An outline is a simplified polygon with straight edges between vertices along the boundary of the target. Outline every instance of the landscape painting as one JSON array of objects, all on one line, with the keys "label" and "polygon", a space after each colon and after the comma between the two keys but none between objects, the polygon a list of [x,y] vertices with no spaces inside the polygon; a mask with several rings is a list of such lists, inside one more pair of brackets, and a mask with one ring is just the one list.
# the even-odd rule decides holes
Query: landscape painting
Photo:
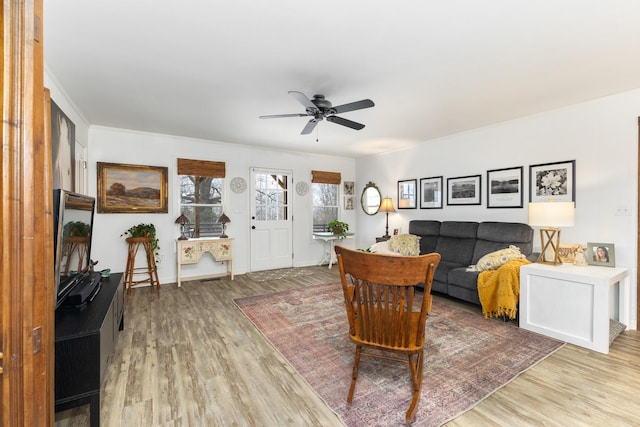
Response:
[{"label": "landscape painting", "polygon": [[97,162],[98,190],[98,203],[97,212],[102,213],[168,213],[167,195],[168,167],[163,167]]}]

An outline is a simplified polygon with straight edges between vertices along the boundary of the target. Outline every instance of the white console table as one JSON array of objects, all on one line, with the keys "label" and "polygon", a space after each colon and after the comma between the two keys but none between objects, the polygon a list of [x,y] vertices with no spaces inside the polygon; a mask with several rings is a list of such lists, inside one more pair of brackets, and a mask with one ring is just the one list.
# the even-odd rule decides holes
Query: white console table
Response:
[{"label": "white console table", "polygon": [[629,326],[630,277],[628,268],[615,268],[595,266],[575,266],[567,263],[557,266],[535,263],[520,267],[520,312],[519,323],[522,328],[607,354],[609,350],[609,328],[610,318]]},{"label": "white console table", "polygon": [[326,262],[328,262],[328,268],[331,269],[332,265],[337,261],[337,257],[334,249],[335,241],[354,237],[355,233],[346,233],[338,235],[330,232],[313,232],[313,239],[321,240],[324,241],[325,246],[325,250],[323,258],[318,265],[322,265]]},{"label": "white console table", "polygon": [[177,244],[177,286],[181,287],[181,265],[186,264],[197,264],[205,253],[210,253],[215,261],[226,261],[227,267],[227,274],[229,274],[232,280],[234,279],[233,268],[233,238],[193,238],[186,240],[176,240]]}]

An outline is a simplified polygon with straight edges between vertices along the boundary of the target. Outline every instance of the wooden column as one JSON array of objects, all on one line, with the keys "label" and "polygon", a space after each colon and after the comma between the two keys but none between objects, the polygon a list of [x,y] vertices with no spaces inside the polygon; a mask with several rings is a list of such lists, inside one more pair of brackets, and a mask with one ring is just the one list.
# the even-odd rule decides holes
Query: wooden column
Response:
[{"label": "wooden column", "polygon": [[0,103],[2,114],[2,183],[0,187],[0,209],[2,213],[0,280],[0,351],[2,355],[0,381],[0,425],[13,426],[50,426],[54,423],[53,402],[54,276],[53,272],[51,170],[51,151],[47,133],[48,95],[44,89],[42,0],[2,0],[2,85]]}]

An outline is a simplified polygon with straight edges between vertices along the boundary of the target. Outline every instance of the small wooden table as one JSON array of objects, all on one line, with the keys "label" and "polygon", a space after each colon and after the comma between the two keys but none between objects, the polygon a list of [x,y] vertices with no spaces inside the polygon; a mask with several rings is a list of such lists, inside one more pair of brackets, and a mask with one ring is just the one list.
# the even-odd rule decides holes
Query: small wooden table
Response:
[{"label": "small wooden table", "polygon": [[334,249],[335,241],[340,240],[351,238],[356,234],[354,233],[344,233],[339,235],[329,232],[313,232],[313,239],[320,240],[324,241],[325,245],[325,252],[323,258],[318,265],[322,265],[326,262],[328,262],[328,268],[331,269],[333,263],[337,262],[337,257]]},{"label": "small wooden table", "polygon": [[233,267],[233,238],[193,238],[186,240],[181,240],[177,239],[177,286],[181,287],[181,265],[186,264],[197,264],[205,253],[210,253],[215,261],[226,261],[227,267],[227,274],[234,280]]}]

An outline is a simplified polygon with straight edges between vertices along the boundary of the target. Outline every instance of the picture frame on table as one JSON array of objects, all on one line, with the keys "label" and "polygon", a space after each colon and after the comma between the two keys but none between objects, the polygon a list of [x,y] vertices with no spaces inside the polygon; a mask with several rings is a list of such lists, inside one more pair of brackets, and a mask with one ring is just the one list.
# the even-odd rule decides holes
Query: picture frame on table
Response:
[{"label": "picture frame on table", "polygon": [[523,208],[523,166],[500,169],[487,170],[487,208]]},{"label": "picture frame on table", "polygon": [[575,160],[565,161],[552,163],[532,165],[529,167],[530,175],[530,189],[529,200],[532,202],[546,202],[550,201],[567,202],[575,201],[575,182],[576,164]]},{"label": "picture frame on table", "polygon": [[98,188],[97,201],[97,213],[168,213],[168,168],[152,166],[97,162],[97,184]]},{"label": "picture frame on table", "polygon": [[417,206],[417,202],[416,198],[417,194],[416,191],[417,179],[410,179],[408,180],[402,180],[398,181],[398,209],[415,209]]},{"label": "picture frame on table", "polygon": [[443,209],[443,176],[435,176],[437,177],[421,178],[420,181],[420,209]]},{"label": "picture frame on table", "polygon": [[589,265],[603,266],[610,267],[615,267],[615,245],[611,243],[587,242],[587,249],[586,260]]},{"label": "picture frame on table", "polygon": [[470,176],[447,178],[447,205],[481,205],[481,175],[473,175]]},{"label": "picture frame on table", "polygon": [[560,243],[558,249],[558,254],[559,258],[562,263],[571,263],[571,264],[575,262],[576,255],[581,248],[582,248],[580,244],[568,243]]}]

